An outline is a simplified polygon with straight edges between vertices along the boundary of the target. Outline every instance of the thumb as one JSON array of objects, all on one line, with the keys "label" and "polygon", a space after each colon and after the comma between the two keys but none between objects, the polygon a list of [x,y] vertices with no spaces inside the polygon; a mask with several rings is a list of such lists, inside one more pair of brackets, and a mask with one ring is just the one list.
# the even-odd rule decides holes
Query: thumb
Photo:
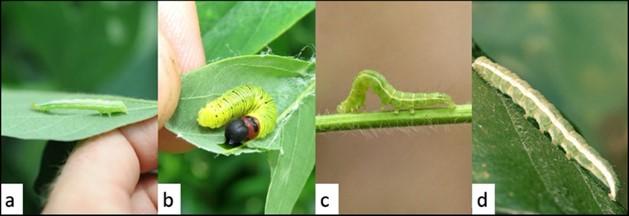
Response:
[{"label": "thumb", "polygon": [[180,90],[180,78],[181,70],[178,64],[173,50],[165,36],[158,29],[158,128],[162,128],[167,120],[170,119],[176,108],[179,100]]}]

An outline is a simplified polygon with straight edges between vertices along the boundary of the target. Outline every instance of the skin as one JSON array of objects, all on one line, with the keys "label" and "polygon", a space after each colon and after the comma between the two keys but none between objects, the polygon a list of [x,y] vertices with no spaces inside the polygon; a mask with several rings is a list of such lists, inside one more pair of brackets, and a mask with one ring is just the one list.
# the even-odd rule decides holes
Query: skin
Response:
[{"label": "skin", "polygon": [[70,155],[56,180],[53,184],[46,204],[43,211],[44,214],[62,213],[156,213],[156,176],[148,172],[157,168],[157,120],[155,117],[150,119],[114,130],[88,139],[78,145]]},{"label": "skin", "polygon": [[147,120],[130,125],[90,138],[78,145],[70,155],[60,174],[52,185],[43,213],[143,213],[156,214],[157,184],[156,176],[150,172],[157,169],[157,149],[173,152],[185,152],[193,147],[162,128],[172,115],[179,99],[180,79],[181,74],[205,64],[205,58],[200,36],[198,20],[194,2],[158,2],[159,51],[158,66],[158,116]]},{"label": "skin", "polygon": [[180,93],[180,80],[181,68],[176,62],[174,51],[171,46],[169,41],[165,37],[159,29],[158,32],[158,87],[165,89],[158,93],[158,118],[159,128],[162,128],[167,120],[171,117],[177,106]]},{"label": "skin", "polygon": [[196,8],[193,2],[158,2],[158,29],[165,42],[159,44],[159,48],[160,56],[158,64],[164,65],[164,67],[158,67],[159,86],[158,91],[158,112],[160,129],[159,133],[160,151],[175,152],[184,152],[192,149],[194,147],[183,140],[178,138],[173,133],[161,127],[168,121],[174,112],[179,99],[180,85],[180,75],[197,68],[205,64],[205,55],[203,49]]}]

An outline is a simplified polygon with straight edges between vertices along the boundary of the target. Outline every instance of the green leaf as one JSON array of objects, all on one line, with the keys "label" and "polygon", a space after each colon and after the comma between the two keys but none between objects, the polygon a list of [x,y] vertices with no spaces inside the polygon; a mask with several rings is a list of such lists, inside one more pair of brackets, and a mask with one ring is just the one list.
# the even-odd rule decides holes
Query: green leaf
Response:
[{"label": "green leaf", "polygon": [[288,30],[265,47],[264,51],[275,55],[290,56],[304,60],[310,59],[315,56],[315,52],[316,30],[315,26],[316,18],[316,13],[312,11],[296,23]]},{"label": "green leaf", "polygon": [[473,77],[473,182],[478,183],[495,183],[496,203],[496,211],[506,213],[625,213],[624,208],[618,203],[611,200],[608,196],[608,188],[586,170],[580,167],[576,161],[567,159],[560,147],[553,145],[549,137],[540,132],[532,120],[527,120],[524,116],[524,111],[509,98],[490,86],[474,72]]},{"label": "green leaf", "polygon": [[[310,118],[315,116],[296,115],[309,95],[314,95],[314,63],[285,57],[267,55],[265,56],[243,56],[230,58],[212,63],[182,76],[182,87],[180,99],[177,109],[165,127],[169,130],[196,146],[211,152],[226,155],[259,152],[270,150],[281,150],[284,139],[292,139],[295,131],[287,129],[286,125],[294,119]],[[275,130],[265,138],[252,140],[245,145],[235,148],[227,149],[222,146],[224,142],[224,128],[219,128],[213,130],[199,126],[196,121],[198,110],[205,106],[205,104],[221,95],[226,91],[242,84],[253,84],[261,87],[267,91],[274,99],[278,109],[278,121]],[[302,128],[299,130],[309,130],[309,128]],[[311,124],[312,129],[314,132],[314,124]]]},{"label": "green leaf", "polygon": [[282,152],[275,151],[269,153],[268,158],[271,169],[271,180],[268,190],[265,207],[265,214],[290,214],[314,167],[315,163],[315,117],[315,99],[314,94],[308,93],[305,98],[301,107],[295,114],[296,117],[290,120],[285,126],[286,130],[281,139]]},{"label": "green leaf", "polygon": [[[117,96],[99,95],[53,92],[18,90],[2,89],[2,109],[1,113],[2,121],[2,136],[7,136],[22,139],[33,139],[46,140],[69,141],[84,139],[119,127],[147,119],[157,114],[157,105],[155,101],[143,100]],[[80,99],[82,98],[116,100],[120,100],[124,102],[128,109],[128,114],[113,114],[110,116],[100,114],[94,111],[84,110],[66,110],[52,111],[48,113],[31,110],[32,103],[38,103],[61,99]]]},{"label": "green leaf", "polygon": [[537,89],[545,94],[546,98],[556,106],[577,125],[593,147],[608,153],[613,157],[611,162],[621,170],[626,170],[626,154],[616,154],[615,145],[626,150],[627,143],[614,140],[625,140],[623,132],[615,132],[621,135],[610,134],[609,128],[627,128],[627,64],[628,52],[627,27],[627,2],[482,2],[478,1],[473,3],[473,37],[480,47],[495,60],[515,71]]},{"label": "green leaf", "polygon": [[210,31],[215,25],[219,21],[231,10],[233,6],[239,2],[231,1],[200,1],[196,3],[197,12],[200,26],[200,32],[204,33]]},{"label": "green leaf", "polygon": [[[207,29],[209,25],[215,24],[208,31],[202,32],[203,36],[203,41],[206,58],[211,61],[233,56],[253,54],[260,50],[282,34],[303,17],[314,9],[316,3],[312,2],[238,2],[231,6],[223,4],[218,9],[210,11],[209,13],[224,14],[219,20],[206,14],[208,10],[203,10],[212,6],[201,5],[198,12],[200,19],[200,24],[202,29]],[[226,7],[230,7],[229,11],[225,12]]]}]

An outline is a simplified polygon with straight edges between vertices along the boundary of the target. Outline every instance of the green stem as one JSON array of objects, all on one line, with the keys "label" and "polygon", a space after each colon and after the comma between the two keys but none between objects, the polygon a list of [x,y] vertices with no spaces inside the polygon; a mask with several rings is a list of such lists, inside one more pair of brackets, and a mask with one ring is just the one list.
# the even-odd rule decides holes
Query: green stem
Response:
[{"label": "green stem", "polygon": [[322,132],[374,128],[400,127],[424,125],[448,124],[457,123],[468,123],[472,121],[472,104],[466,104],[464,105],[458,105],[453,109],[443,108],[418,110],[412,114],[408,111],[396,113],[390,112],[347,113],[341,114],[321,115],[316,116],[316,132]]}]

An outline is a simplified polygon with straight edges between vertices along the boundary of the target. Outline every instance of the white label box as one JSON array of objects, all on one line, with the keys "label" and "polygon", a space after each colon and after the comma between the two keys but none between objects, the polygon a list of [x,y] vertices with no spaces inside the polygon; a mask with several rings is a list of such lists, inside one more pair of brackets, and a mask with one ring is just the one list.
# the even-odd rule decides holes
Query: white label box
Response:
[{"label": "white label box", "polygon": [[1,207],[1,215],[12,215],[23,214],[23,184],[15,183],[7,184],[1,183],[1,202],[2,200]]},{"label": "white label box", "polygon": [[315,214],[339,214],[339,184],[316,184],[316,189],[315,187],[316,193],[315,206],[316,206],[315,210]]},{"label": "white label box", "polygon": [[180,184],[172,183],[166,184],[158,184],[158,195],[157,199],[158,204],[157,208],[158,210],[158,214],[181,214],[181,189]]},{"label": "white label box", "polygon": [[472,214],[495,214],[495,184],[472,184]]}]

